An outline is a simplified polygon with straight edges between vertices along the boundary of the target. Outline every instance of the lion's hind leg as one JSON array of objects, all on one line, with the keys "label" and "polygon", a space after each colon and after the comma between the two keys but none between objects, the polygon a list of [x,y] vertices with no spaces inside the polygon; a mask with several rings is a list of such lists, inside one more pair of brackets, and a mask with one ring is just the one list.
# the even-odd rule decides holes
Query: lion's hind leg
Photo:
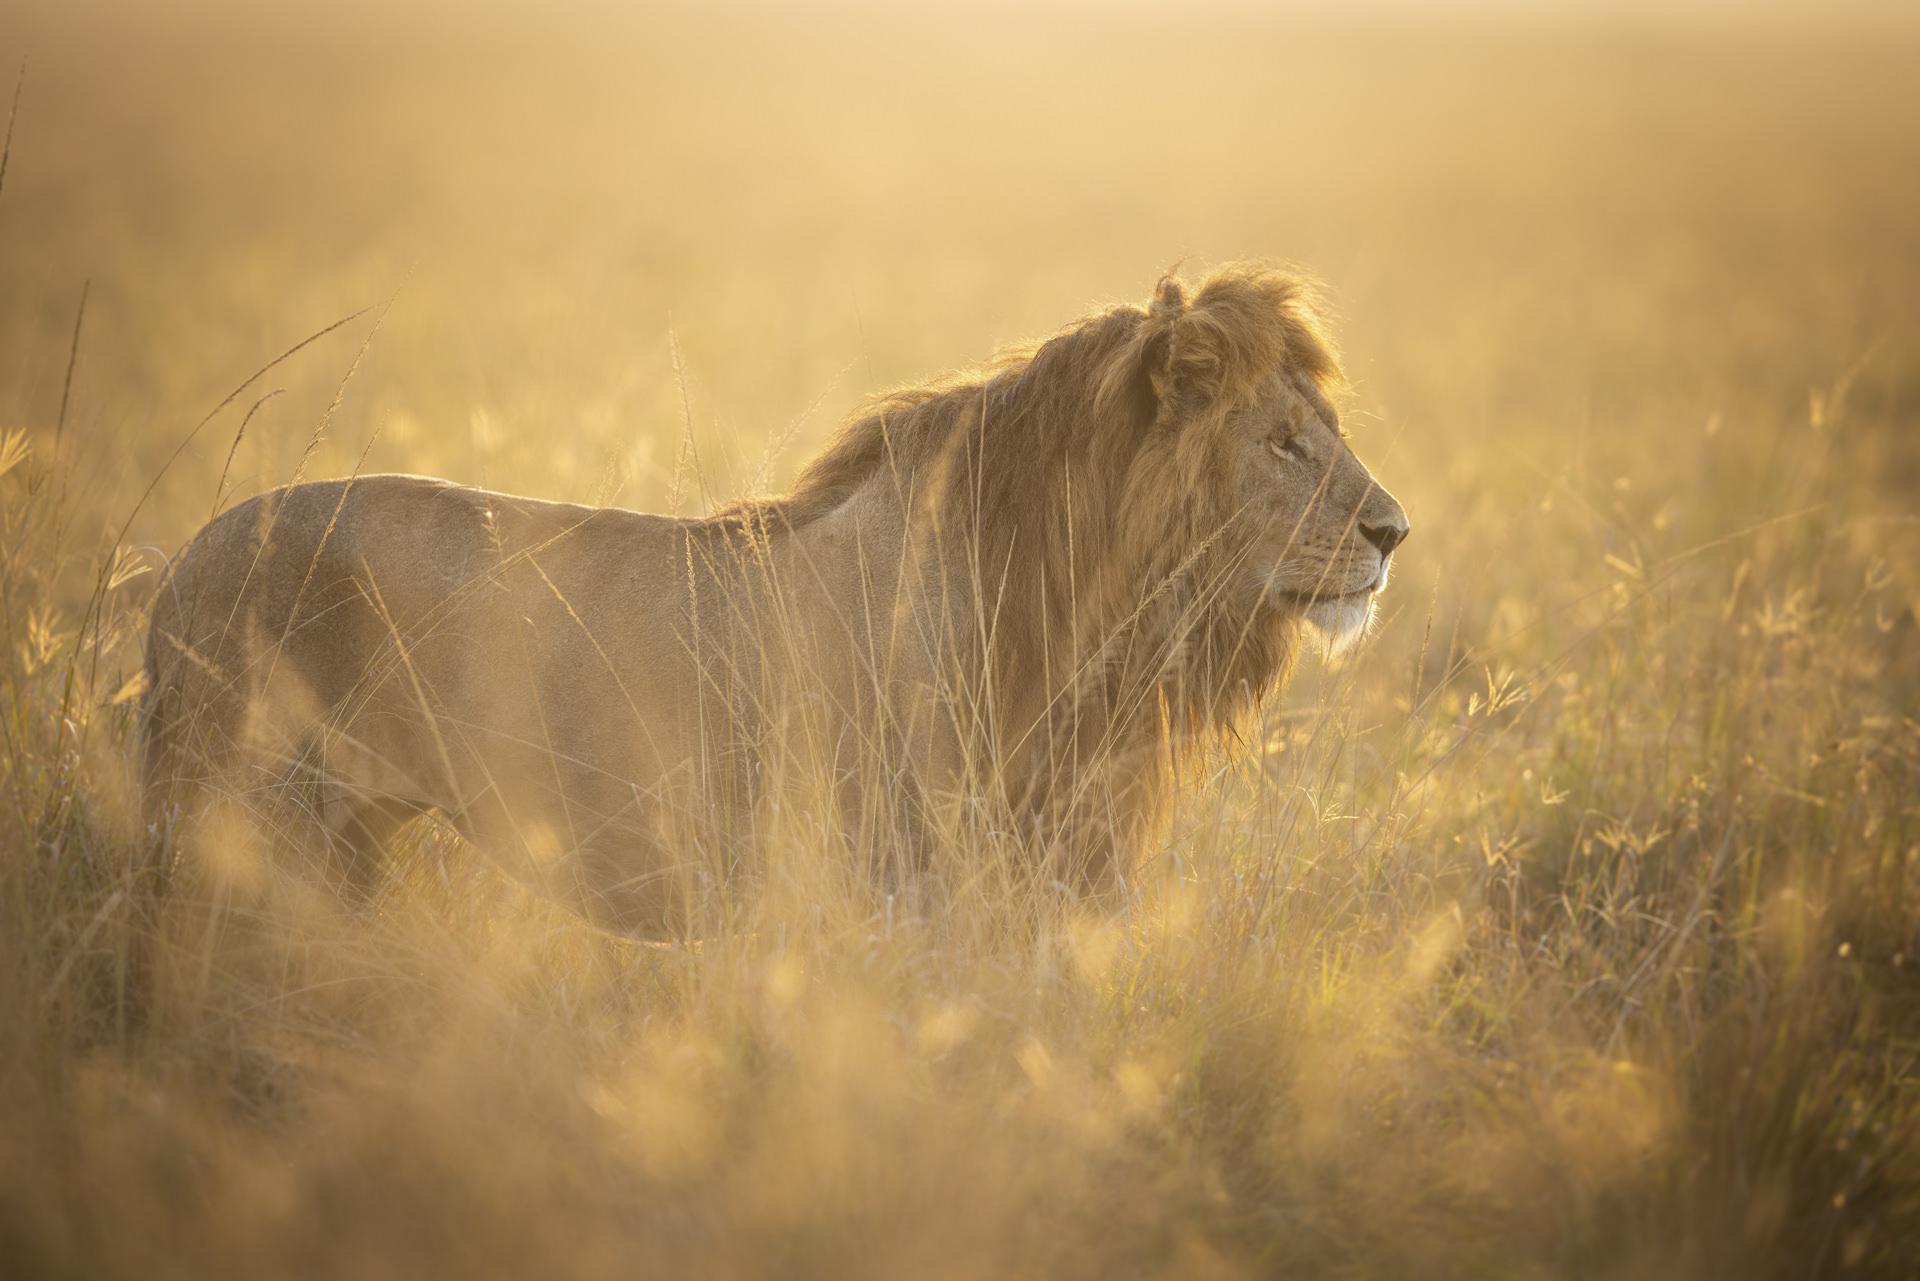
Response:
[{"label": "lion's hind leg", "polygon": [[389,853],[396,837],[410,822],[425,812],[421,805],[405,798],[359,792],[331,779],[323,784],[320,839],[324,843],[326,858],[322,872],[329,887],[347,904],[357,909],[369,906],[376,899],[390,869]]},{"label": "lion's hind leg", "polygon": [[310,735],[286,769],[282,782],[290,803],[282,809],[289,817],[282,830],[320,881],[352,909],[365,909],[376,899],[389,871],[391,844],[403,828],[433,807],[411,773],[396,763],[398,745],[382,742],[366,733],[366,726],[336,721]]}]

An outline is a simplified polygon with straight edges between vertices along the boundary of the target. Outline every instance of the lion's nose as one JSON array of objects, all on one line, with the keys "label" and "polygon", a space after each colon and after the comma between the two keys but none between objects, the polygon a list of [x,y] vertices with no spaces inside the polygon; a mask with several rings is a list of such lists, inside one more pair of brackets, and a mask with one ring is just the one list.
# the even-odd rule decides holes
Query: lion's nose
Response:
[{"label": "lion's nose", "polygon": [[1399,523],[1375,525],[1363,523],[1359,526],[1360,531],[1367,541],[1376,547],[1383,557],[1391,554],[1406,538],[1410,531],[1409,525],[1403,521]]}]

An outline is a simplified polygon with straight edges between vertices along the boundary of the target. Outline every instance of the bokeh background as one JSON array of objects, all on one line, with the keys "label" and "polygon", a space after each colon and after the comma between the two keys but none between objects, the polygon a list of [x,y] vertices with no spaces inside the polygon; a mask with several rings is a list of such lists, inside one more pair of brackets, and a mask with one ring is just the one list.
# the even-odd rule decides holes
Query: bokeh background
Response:
[{"label": "bokeh background", "polygon": [[[5,568],[5,883],[0,1244],[33,1273],[928,1275],[1906,1275],[1916,1254],[1920,789],[1920,26],[1898,6],[1373,6],[235,4],[13,4],[0,17],[0,89],[24,66],[0,201],[0,559]],[[171,1022],[128,1040],[117,888],[138,837],[127,785],[143,591],[221,497],[355,469],[419,471],[543,496],[685,511],[780,485],[861,401],[1148,292],[1159,274],[1254,256],[1294,262],[1323,282],[1347,360],[1346,419],[1359,452],[1408,507],[1414,528],[1369,646],[1272,700],[1255,754],[1217,767],[1161,860],[1169,879],[1115,920],[984,895],[924,919],[802,879],[756,901],[754,927],[690,956],[623,949],[483,878],[444,833],[418,834],[375,920],[342,919],[249,873],[247,920],[186,957]],[[362,313],[267,372],[193,436],[237,385],[312,333]]]}]

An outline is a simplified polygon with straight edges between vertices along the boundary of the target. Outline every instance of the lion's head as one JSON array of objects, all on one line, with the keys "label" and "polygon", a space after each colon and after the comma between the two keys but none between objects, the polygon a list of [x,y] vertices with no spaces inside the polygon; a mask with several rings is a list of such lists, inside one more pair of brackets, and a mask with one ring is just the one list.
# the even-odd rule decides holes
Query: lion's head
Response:
[{"label": "lion's head", "polygon": [[1387,583],[1392,554],[1408,535],[1409,521],[1396,499],[1375,480],[1349,447],[1327,392],[1338,377],[1337,363],[1301,282],[1275,271],[1241,268],[1214,275],[1191,300],[1177,280],[1163,281],[1137,332],[1106,373],[1110,390],[1132,386],[1145,427],[1129,469],[1127,508],[1160,512],[1155,537],[1183,529],[1196,544],[1213,542],[1222,604],[1235,613],[1298,619],[1340,645],[1362,634],[1371,618],[1376,595]]}]

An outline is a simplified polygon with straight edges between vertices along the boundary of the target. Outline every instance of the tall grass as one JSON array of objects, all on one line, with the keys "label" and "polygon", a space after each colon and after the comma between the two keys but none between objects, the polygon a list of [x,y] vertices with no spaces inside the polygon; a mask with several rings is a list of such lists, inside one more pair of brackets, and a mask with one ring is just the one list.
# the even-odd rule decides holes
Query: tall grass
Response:
[{"label": "tall grass", "polygon": [[[29,73],[0,210],[0,777],[0,1257],[19,1275],[807,1275],[1906,1276],[1920,1253],[1920,585],[1914,567],[1920,246],[1906,217],[1920,141],[1898,87],[1867,73],[1912,45],[1579,33],[1438,33],[1452,72],[1392,32],[1233,28],[1209,97],[1165,93],[1151,32],[902,35],[877,18],[821,34],[608,25],[604,48],[541,31],[537,73],[485,24],[458,49],[318,40],[279,85],[183,37],[169,76],[78,17]],[[1077,904],[967,848],[943,849],[939,894],[913,898],[850,870],[842,831],[796,819],[765,872],[733,888],[733,925],[693,949],[625,944],[520,889],[431,824],[404,834],[370,911],[234,841],[208,893],[169,909],[165,1017],[132,1026],[126,989],[143,936],[127,895],[142,848],[132,743],[140,635],[155,570],[228,489],[350,469],[377,429],[371,464],[666,508],[686,431],[719,497],[789,474],[852,397],[1060,322],[1095,296],[1135,296],[1174,252],[1301,255],[1328,275],[1344,310],[1356,444],[1414,519],[1377,634],[1354,655],[1316,665],[1183,795],[1172,833],[1122,909]],[[425,257],[344,390],[370,316],[300,351],[222,409],[143,499],[181,440],[243,375],[331,317],[393,295],[411,253]],[[285,135],[344,68],[365,78],[339,118]],[[302,265],[302,246],[361,241],[327,270]],[[1101,128],[1066,105],[1116,83]],[[225,164],[255,186],[215,192]]]}]

